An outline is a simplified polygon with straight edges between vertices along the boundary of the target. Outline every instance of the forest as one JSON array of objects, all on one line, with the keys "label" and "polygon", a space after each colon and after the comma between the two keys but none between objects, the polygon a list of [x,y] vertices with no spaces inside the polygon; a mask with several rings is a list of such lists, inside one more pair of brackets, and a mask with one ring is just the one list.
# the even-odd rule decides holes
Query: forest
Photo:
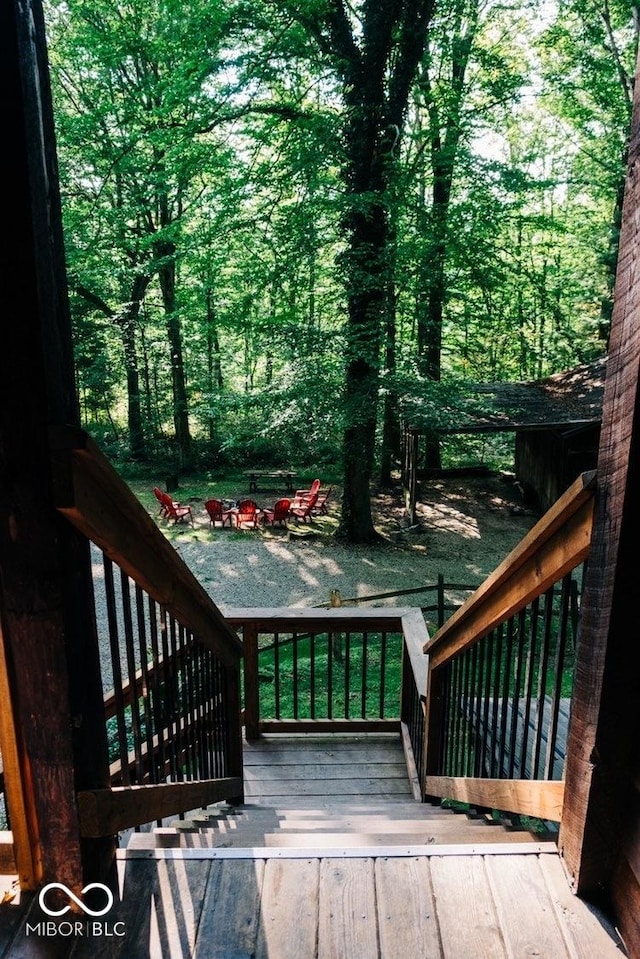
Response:
[{"label": "forest", "polygon": [[375,539],[369,494],[372,482],[389,485],[398,461],[403,397],[419,393],[436,397],[468,383],[538,379],[606,355],[638,38],[638,4],[615,0],[46,0],[45,7],[79,400],[84,425],[119,468],[226,471],[246,467],[340,470],[343,494],[339,535],[354,543]]}]

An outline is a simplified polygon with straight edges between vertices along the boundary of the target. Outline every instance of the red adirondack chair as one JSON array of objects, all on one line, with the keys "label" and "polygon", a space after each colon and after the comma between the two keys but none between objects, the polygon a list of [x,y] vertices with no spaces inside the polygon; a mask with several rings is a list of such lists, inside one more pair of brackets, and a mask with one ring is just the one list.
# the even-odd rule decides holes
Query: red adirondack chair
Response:
[{"label": "red adirondack chair", "polygon": [[159,515],[167,515],[167,508],[166,504],[164,500],[165,494],[158,487],[154,487],[153,492],[160,505]]},{"label": "red adirondack chair", "polygon": [[190,506],[184,506],[176,502],[166,493],[161,493],[162,499],[166,510],[165,514],[169,519],[173,520],[174,524],[189,521],[193,527],[193,518]]},{"label": "red adirondack chair", "polygon": [[213,498],[206,500],[204,506],[209,518],[210,526],[215,527],[216,523],[220,523],[223,527],[227,524],[230,528],[232,524],[232,511],[229,509],[225,510],[222,501],[218,499]]},{"label": "red adirondack chair", "polygon": [[299,500],[301,501],[309,498],[320,491],[321,483],[320,479],[314,479],[311,485],[308,489],[300,489],[295,491],[294,501]]},{"label": "red adirondack chair", "polygon": [[272,526],[276,524],[285,525],[288,517],[291,505],[291,500],[287,498],[282,498],[276,501],[273,509],[264,509],[263,514],[265,522]]},{"label": "red adirondack chair", "polygon": [[259,514],[257,505],[255,501],[248,499],[239,502],[238,506],[230,511],[236,528],[248,527],[251,528],[258,528]]},{"label": "red adirondack chair", "polygon": [[332,487],[329,487],[327,490],[319,491],[317,499],[312,511],[314,515],[327,515],[327,501],[332,491]]},{"label": "red adirondack chair", "polygon": [[313,514],[313,510],[316,504],[318,497],[318,493],[316,492],[308,498],[302,500],[298,503],[292,504],[289,511],[289,515],[294,517],[297,523],[300,520],[307,521],[311,521]]}]

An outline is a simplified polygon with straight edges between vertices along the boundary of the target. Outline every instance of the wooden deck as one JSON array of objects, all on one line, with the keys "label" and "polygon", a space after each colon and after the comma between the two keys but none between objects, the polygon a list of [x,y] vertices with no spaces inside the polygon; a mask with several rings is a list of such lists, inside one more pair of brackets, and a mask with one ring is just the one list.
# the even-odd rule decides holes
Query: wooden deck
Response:
[{"label": "wooden deck", "polygon": [[[614,936],[593,911],[571,894],[554,844],[489,822],[485,816],[470,817],[413,801],[407,779],[399,738],[360,736],[340,739],[304,737],[284,741],[274,738],[246,748],[247,803],[236,810],[220,805],[154,831],[136,832],[119,852],[116,904],[108,915],[107,934],[52,938],[26,932],[45,919],[32,896],[0,907],[0,956],[15,959],[45,956],[138,959],[238,959],[245,956],[266,959],[402,959],[443,956],[455,959],[528,955],[601,959],[622,955]],[[80,927],[91,928],[84,916]]]}]

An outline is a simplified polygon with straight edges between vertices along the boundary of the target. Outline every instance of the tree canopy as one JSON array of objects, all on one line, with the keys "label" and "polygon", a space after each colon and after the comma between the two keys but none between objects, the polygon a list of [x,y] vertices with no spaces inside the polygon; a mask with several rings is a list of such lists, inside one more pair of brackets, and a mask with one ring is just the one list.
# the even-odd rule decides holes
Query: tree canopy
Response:
[{"label": "tree canopy", "polygon": [[517,1],[508,5],[485,0],[308,0],[256,2],[252,0],[47,0],[46,12],[81,407],[87,426],[115,457],[137,459],[172,455],[176,464],[341,467],[345,478],[340,534],[353,542],[376,539],[368,495],[376,470],[389,483],[399,457],[399,398],[407,381],[434,380],[449,383],[539,378],[593,359],[606,352],[637,40],[637,18],[628,4],[614,0]]}]

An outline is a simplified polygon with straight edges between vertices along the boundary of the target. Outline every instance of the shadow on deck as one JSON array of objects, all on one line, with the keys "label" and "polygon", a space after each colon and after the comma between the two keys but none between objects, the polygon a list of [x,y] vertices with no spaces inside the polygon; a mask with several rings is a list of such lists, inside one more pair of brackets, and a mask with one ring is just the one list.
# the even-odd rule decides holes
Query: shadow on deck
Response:
[{"label": "shadow on deck", "polygon": [[5,921],[0,930],[0,956],[14,959],[40,956],[143,959],[260,957],[264,959],[365,959],[446,956],[456,959],[520,955],[606,957],[621,956],[615,937],[585,903],[572,896],[554,844],[488,821],[486,816],[471,817],[414,801],[398,736],[358,736],[344,737],[270,737],[245,747],[246,805],[236,808],[218,805],[163,827],[133,834],[119,852],[116,905],[94,930],[85,916],[80,921],[81,935],[45,937],[44,919],[33,897],[24,897],[21,906],[3,906]]}]

